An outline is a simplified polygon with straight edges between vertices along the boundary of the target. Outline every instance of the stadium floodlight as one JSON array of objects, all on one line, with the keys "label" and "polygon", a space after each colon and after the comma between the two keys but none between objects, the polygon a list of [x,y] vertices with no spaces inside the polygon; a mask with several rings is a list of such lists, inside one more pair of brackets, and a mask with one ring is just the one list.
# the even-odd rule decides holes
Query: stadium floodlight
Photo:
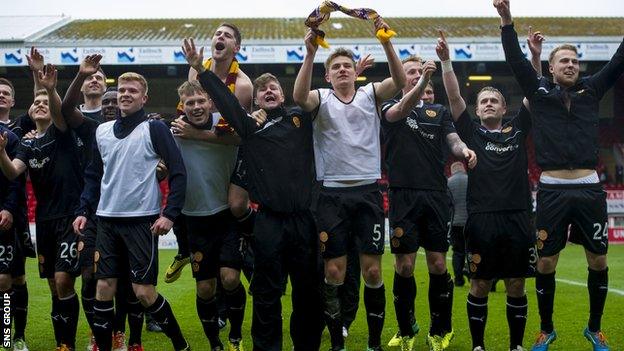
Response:
[{"label": "stadium floodlight", "polygon": [[492,76],[490,75],[471,75],[467,78],[471,81],[490,81],[492,80]]}]

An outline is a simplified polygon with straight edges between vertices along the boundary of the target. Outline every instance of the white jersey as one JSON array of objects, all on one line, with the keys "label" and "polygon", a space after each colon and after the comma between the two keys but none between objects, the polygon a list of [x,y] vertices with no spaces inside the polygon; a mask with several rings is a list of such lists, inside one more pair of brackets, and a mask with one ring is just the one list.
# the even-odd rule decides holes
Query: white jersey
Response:
[{"label": "white jersey", "polygon": [[[215,214],[228,208],[228,193],[230,178],[235,166],[238,146],[232,145],[221,145],[204,141],[184,139],[179,137],[175,137],[187,169],[187,182],[185,202],[181,213],[188,216],[206,216]],[[218,122],[219,116],[212,115],[214,125]]]},{"label": "white jersey", "polygon": [[318,89],[320,102],[317,114],[313,122],[314,129],[313,133],[316,170],[318,180],[334,181],[355,180],[375,180],[381,178],[380,123],[373,84],[372,82],[357,90],[351,102],[346,103],[337,98],[332,89]]},{"label": "white jersey", "polygon": [[151,142],[149,121],[145,121],[136,126],[128,136],[119,140],[114,134],[113,128],[115,121],[111,121],[99,125],[96,131],[96,140],[104,168],[101,184],[100,198],[96,215],[106,217],[134,217],[156,215],[160,214],[161,196],[160,190],[156,175],[156,168],[160,158]]}]

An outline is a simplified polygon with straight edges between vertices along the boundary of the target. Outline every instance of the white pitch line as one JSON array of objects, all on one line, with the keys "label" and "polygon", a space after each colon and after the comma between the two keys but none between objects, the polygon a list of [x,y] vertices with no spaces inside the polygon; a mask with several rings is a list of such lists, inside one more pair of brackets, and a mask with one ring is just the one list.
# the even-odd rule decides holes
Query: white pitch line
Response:
[{"label": "white pitch line", "polygon": [[[558,278],[554,279],[558,282],[570,285],[578,286],[587,288],[587,287],[586,283],[570,280]],[[624,290],[609,288],[608,291],[609,292],[622,296],[624,296]],[[451,261],[453,257],[449,256],[446,256],[446,260]],[[425,254],[424,252],[418,251],[418,254],[424,256]]]}]

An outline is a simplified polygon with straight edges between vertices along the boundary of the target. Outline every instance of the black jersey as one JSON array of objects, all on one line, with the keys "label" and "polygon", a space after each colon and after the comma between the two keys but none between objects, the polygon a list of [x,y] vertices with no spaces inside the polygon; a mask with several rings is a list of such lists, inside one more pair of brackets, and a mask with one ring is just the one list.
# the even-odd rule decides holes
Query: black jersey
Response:
[{"label": "black jersey", "polygon": [[[7,179],[1,171],[0,174],[0,211],[5,210],[9,211],[13,216],[17,216],[21,213],[21,209],[25,203],[25,177],[22,175],[16,179],[12,180]],[[17,136],[6,128],[4,125],[0,124],[0,134],[7,132],[8,141],[5,150],[10,159],[13,159],[19,144],[19,140]]]},{"label": "black jersey", "polygon": [[236,98],[213,72],[207,71],[198,76],[201,85],[208,92],[221,114],[242,138],[245,148],[244,157],[247,167],[247,174],[251,199],[262,207],[277,212],[295,212],[310,209],[314,178],[313,167],[314,163],[312,133],[312,116],[298,108],[287,109],[279,108],[269,111],[266,123],[259,127],[241,106]]},{"label": "black jersey", "polygon": [[437,104],[424,104],[413,109],[407,117],[395,122],[386,121],[385,115],[388,110],[399,101],[395,100],[389,100],[382,105],[382,125],[386,147],[385,161],[387,166],[390,187],[396,187],[443,191],[447,189],[447,181],[443,171],[446,159],[444,152],[447,134],[456,132],[448,110],[444,106]]},{"label": "black jersey", "polygon": [[98,122],[98,123],[102,123],[106,122],[106,121],[102,113],[101,108],[98,110],[89,111],[83,110],[83,105],[81,105],[79,109],[83,116]]},{"label": "black jersey", "polygon": [[466,109],[455,123],[460,138],[477,154],[478,161],[476,167],[468,171],[467,209],[468,213],[491,212],[511,210],[524,210],[528,209],[527,197],[529,196],[526,138],[531,128],[531,117],[529,111],[523,106],[517,116],[503,125],[500,131],[490,131],[473,120]]},{"label": "black jersey", "polygon": [[83,176],[85,144],[82,140],[89,137],[82,132],[92,132],[85,128],[62,132],[52,123],[41,137],[22,140],[15,157],[27,165],[37,201],[36,214],[38,221],[48,220],[70,215],[73,215],[79,204],[80,195],[84,184]]},{"label": "black jersey", "polygon": [[10,130],[20,139],[26,134],[31,131],[36,129],[36,126],[28,114],[24,114],[12,119],[7,122],[0,122],[2,124]]},{"label": "black jersey", "polygon": [[624,40],[620,45],[611,60],[596,74],[579,79],[576,84],[566,89],[550,81],[544,77],[538,78],[537,74],[520,49],[517,33],[512,25],[502,26],[501,36],[506,58],[524,94],[529,100],[535,128],[534,137],[537,163],[544,170],[577,169],[593,169],[597,166],[599,151],[599,103],[604,95],[615,83],[624,72]]}]

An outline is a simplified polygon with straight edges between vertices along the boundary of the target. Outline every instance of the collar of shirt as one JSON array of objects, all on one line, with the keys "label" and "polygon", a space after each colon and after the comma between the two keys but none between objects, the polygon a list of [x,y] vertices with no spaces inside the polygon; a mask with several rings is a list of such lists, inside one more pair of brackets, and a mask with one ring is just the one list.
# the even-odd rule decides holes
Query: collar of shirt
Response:
[{"label": "collar of shirt", "polygon": [[144,109],[140,109],[140,110],[132,114],[128,115],[124,117],[118,116],[114,124],[113,129],[115,136],[119,138],[124,138],[132,132],[137,125],[146,120],[146,114]]},{"label": "collar of shirt", "polygon": [[285,110],[283,106],[281,106],[274,109],[272,109],[267,111],[267,120],[269,121],[281,116],[285,116]]}]

